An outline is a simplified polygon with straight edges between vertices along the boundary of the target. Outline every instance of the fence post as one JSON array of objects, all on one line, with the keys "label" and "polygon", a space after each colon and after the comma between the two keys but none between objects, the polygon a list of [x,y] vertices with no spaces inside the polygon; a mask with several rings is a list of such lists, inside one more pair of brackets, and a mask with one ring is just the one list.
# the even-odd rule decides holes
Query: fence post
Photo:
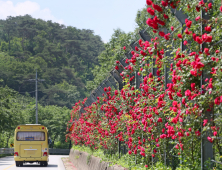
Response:
[{"label": "fence post", "polygon": [[108,78],[109,81],[115,89],[117,89],[117,85],[114,78],[111,76]]},{"label": "fence post", "polygon": [[119,159],[120,159],[121,155],[120,157],[121,147],[121,140],[120,142],[117,138],[118,142],[118,147]]},{"label": "fence post", "polygon": [[[205,169],[204,164],[207,160],[212,159],[213,159],[213,144],[208,141],[207,139],[207,135],[202,136],[202,130],[201,132],[201,168],[202,170],[206,170],[206,167]],[[202,85],[205,84],[204,78],[210,78],[210,75],[206,72],[203,70],[201,77],[200,83],[202,89]],[[203,10],[201,10],[201,18],[205,20],[209,20],[210,19],[210,15],[209,15]],[[204,116],[210,123],[211,115],[212,113],[213,115],[213,108],[212,111],[205,111]],[[203,22],[201,26],[201,32],[203,36],[204,31],[204,27],[206,26]],[[206,43],[204,43],[200,45],[203,52],[204,50],[204,48],[207,47]],[[210,166],[212,169],[213,167],[213,165],[211,161]],[[204,0],[204,3],[208,3],[208,0]],[[202,129],[202,123],[204,122],[201,122],[201,131]],[[210,0],[211,4],[213,2]]]},{"label": "fence post", "polygon": [[118,82],[119,86],[119,90],[121,90],[123,87],[122,77],[118,74],[120,73],[115,70],[113,70],[110,72],[114,79]]}]

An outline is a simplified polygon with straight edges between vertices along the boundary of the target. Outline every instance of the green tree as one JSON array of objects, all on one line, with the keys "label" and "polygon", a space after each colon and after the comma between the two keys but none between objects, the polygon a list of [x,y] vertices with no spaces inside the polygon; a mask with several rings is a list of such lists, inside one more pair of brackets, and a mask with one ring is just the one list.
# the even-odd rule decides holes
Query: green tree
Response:
[{"label": "green tree", "polygon": [[92,69],[92,71],[94,78],[93,80],[87,81],[87,83],[86,88],[90,91],[94,90],[108,75],[111,70],[112,69],[113,69],[115,65],[115,61],[119,59],[124,57],[125,53],[123,49],[123,47],[127,44],[128,44],[132,43],[135,38],[134,33],[126,33],[119,29],[116,29],[112,35],[110,40],[109,42],[105,44],[105,49],[98,57],[99,65],[96,65],[94,69]]}]

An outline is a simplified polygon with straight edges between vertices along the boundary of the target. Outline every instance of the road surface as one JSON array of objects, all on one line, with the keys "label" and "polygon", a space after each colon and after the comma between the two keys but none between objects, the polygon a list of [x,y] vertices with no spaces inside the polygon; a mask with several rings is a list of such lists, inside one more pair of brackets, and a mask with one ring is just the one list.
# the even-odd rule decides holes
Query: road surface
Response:
[{"label": "road surface", "polygon": [[27,170],[32,169],[37,170],[41,170],[45,169],[50,170],[65,170],[63,163],[61,159],[63,157],[68,157],[68,155],[50,155],[49,158],[48,166],[46,167],[40,167],[40,165],[35,163],[31,164],[30,163],[24,164],[23,163],[23,167],[16,167],[15,165],[14,156],[9,156],[2,158],[0,158],[0,170]]}]

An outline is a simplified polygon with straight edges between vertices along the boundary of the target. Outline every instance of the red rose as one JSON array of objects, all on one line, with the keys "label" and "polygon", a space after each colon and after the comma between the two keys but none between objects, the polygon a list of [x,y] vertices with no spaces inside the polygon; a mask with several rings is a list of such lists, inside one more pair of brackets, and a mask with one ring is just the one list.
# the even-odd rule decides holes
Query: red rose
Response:
[{"label": "red rose", "polygon": [[152,5],[153,2],[150,0],[146,0],[147,5]]},{"label": "red rose", "polygon": [[199,6],[204,6],[204,4],[205,4],[203,0],[202,0],[199,2]]},{"label": "red rose", "polygon": [[167,2],[163,1],[161,1],[162,6],[166,7],[168,4]]},{"label": "red rose", "polygon": [[211,55],[209,53],[209,49],[208,48],[204,48],[204,51],[206,55]]},{"label": "red rose", "polygon": [[165,33],[161,31],[159,31],[159,35],[163,37],[164,37]]},{"label": "red rose", "polygon": [[180,33],[176,36],[178,36],[178,38],[182,39],[183,38],[181,33]]},{"label": "red rose", "polygon": [[209,9],[213,8],[212,7],[212,3],[209,3],[208,6]]},{"label": "red rose", "polygon": [[182,94],[179,92],[177,92],[177,95],[178,97],[182,97]]},{"label": "red rose", "polygon": [[198,131],[199,130],[195,131],[196,136],[200,136],[202,134]]},{"label": "red rose", "polygon": [[191,27],[192,21],[191,21],[187,19],[185,19],[186,26],[189,28]]},{"label": "red rose", "polygon": [[148,54],[146,53],[145,52],[141,50],[140,53],[141,55],[146,56]]},{"label": "red rose", "polygon": [[210,137],[207,137],[208,141],[212,143],[213,143],[213,141],[214,139]]},{"label": "red rose", "polygon": [[167,34],[163,36],[165,37],[164,38],[167,40],[169,40],[169,35]]},{"label": "red rose", "polygon": [[198,35],[195,40],[198,44],[202,44],[204,42],[202,40]]},{"label": "red rose", "polygon": [[177,101],[173,101],[173,106],[177,107],[175,106],[177,106]]},{"label": "red rose", "polygon": [[192,33],[192,31],[189,31],[187,27],[184,32],[186,32],[184,33],[188,35]]},{"label": "red rose", "polygon": [[198,6],[196,6],[196,11],[199,12],[200,12],[200,7]]},{"label": "red rose", "polygon": [[156,73],[157,73],[157,76],[160,76],[161,71],[158,69]]},{"label": "red rose", "polygon": [[191,96],[191,91],[189,89],[185,91],[185,96],[189,96],[187,97]]},{"label": "red rose", "polygon": [[139,51],[139,49],[136,45],[135,50],[138,51]]},{"label": "red rose", "polygon": [[198,18],[197,16],[195,20],[198,21],[201,17],[199,15]]},{"label": "red rose", "polygon": [[211,32],[211,27],[210,26],[206,26],[205,29],[206,31]]},{"label": "red rose", "polygon": [[191,90],[194,91],[195,89],[195,83],[191,83]]},{"label": "red rose", "polygon": [[162,12],[162,8],[158,5],[154,4],[152,4],[152,7],[159,12]]},{"label": "red rose", "polygon": [[167,19],[169,18],[168,15],[164,14],[164,18]]},{"label": "red rose", "polygon": [[147,7],[147,12],[151,15],[155,15],[155,11],[150,7],[148,9]]},{"label": "red rose", "polygon": [[220,105],[220,97],[217,97],[214,101],[214,102],[216,105]]},{"label": "red rose", "polygon": [[163,122],[162,119],[163,118],[158,118],[158,121],[156,122]]},{"label": "red rose", "polygon": [[217,136],[217,131],[214,131],[213,134],[215,136]]},{"label": "red rose", "polygon": [[176,7],[173,1],[172,3],[171,1],[170,5],[174,10]]}]

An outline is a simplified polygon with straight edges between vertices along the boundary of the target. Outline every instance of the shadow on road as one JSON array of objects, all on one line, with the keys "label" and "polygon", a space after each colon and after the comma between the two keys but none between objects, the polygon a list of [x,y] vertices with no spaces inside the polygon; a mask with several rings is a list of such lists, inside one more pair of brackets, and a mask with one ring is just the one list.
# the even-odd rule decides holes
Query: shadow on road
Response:
[{"label": "shadow on road", "polygon": [[0,161],[10,161],[14,160],[14,156],[5,156],[7,157],[0,158]]},{"label": "shadow on road", "polygon": [[6,164],[8,163],[5,164],[0,162],[0,166],[13,165],[11,164]]},{"label": "shadow on road", "polygon": [[[28,167],[26,168],[31,167],[43,167],[39,165],[41,164],[23,164],[23,166],[24,168]],[[50,164],[46,167],[57,167],[59,166],[54,164]]]},{"label": "shadow on road", "polygon": [[[0,158],[0,168],[1,166],[9,166],[9,165],[12,165],[10,161],[14,161],[14,156],[6,156],[6,157]],[[1,169],[1,168],[0,169]]]}]

